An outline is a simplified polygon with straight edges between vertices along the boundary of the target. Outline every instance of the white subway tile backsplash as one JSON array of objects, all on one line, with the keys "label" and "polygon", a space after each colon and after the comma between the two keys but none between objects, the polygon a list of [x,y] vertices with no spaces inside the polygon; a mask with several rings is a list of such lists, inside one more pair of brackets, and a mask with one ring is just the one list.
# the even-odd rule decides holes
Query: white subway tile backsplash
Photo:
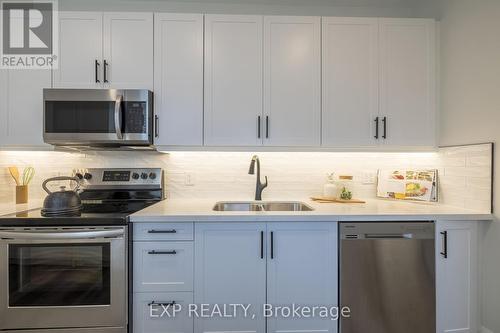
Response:
[{"label": "white subway tile backsplash", "polygon": [[[484,208],[489,201],[486,195],[491,188],[491,146],[468,146],[442,149],[435,153],[330,153],[326,152],[308,153],[285,153],[265,152],[259,153],[263,176],[268,176],[269,186],[264,192],[264,199],[283,198],[295,199],[321,194],[327,173],[346,174],[355,176],[352,186],[355,197],[364,198],[374,198],[376,194],[376,184],[363,184],[365,174],[376,174],[378,169],[435,168],[439,169],[441,202],[462,207],[471,206]],[[0,151],[0,202],[9,202],[14,200],[14,184],[6,168],[11,165],[36,167],[36,174],[30,189],[30,195],[33,199],[45,196],[40,184],[44,179],[59,175],[69,175],[75,167],[162,167],[165,171],[166,195],[170,198],[198,199],[209,198],[231,200],[253,199],[256,176],[248,175],[248,167],[253,154],[246,152],[174,152],[167,155],[153,152],[97,152],[75,153],[53,152],[24,152]],[[480,197],[466,203],[465,199],[472,196],[465,193],[470,193]],[[187,175],[191,176],[193,184],[189,187],[185,184]]]}]

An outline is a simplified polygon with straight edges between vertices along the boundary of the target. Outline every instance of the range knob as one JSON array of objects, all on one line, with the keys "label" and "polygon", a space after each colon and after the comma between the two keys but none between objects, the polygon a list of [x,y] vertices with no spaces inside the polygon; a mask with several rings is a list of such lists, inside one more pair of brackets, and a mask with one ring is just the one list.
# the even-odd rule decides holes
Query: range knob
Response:
[{"label": "range knob", "polygon": [[157,176],[155,172],[154,174],[153,172],[149,174],[149,178],[153,180],[156,179]]},{"label": "range knob", "polygon": [[77,178],[80,180],[84,179],[83,178],[83,175],[80,173],[76,173],[75,176]]},{"label": "range knob", "polygon": [[136,180],[139,179],[140,175],[139,174],[134,172],[132,175],[132,179]]},{"label": "range knob", "polygon": [[92,179],[92,175],[89,173],[85,173],[83,177],[85,180],[89,180]]},{"label": "range knob", "polygon": [[146,180],[148,178],[148,174],[146,173],[141,173],[141,179]]}]

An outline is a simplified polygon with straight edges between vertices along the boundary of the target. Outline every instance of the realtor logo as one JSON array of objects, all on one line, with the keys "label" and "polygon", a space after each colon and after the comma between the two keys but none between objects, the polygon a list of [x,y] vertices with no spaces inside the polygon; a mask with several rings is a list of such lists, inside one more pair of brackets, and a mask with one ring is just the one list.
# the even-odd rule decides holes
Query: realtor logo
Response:
[{"label": "realtor logo", "polygon": [[32,69],[45,69],[54,68],[55,62],[57,58],[55,50],[57,45],[56,41],[57,33],[57,22],[56,1],[50,0],[44,1],[3,1],[1,4],[1,35],[2,39],[1,68]]}]

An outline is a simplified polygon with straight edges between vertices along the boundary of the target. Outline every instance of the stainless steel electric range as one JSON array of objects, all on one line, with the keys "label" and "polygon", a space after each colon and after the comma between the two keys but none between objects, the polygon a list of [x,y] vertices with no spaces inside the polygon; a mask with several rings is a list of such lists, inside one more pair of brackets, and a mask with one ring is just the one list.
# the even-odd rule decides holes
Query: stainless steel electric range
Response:
[{"label": "stainless steel electric range", "polygon": [[163,177],[161,169],[76,169],[74,174],[80,181],[83,210],[80,217],[43,217],[40,209],[0,217],[0,332],[33,333],[127,333],[128,315],[128,215],[163,199]]}]

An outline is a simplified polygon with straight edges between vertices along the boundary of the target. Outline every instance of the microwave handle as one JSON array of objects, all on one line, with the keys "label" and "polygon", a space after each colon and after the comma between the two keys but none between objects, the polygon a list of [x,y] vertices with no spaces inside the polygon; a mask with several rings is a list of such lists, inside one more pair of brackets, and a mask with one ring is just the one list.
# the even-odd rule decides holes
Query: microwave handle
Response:
[{"label": "microwave handle", "polygon": [[114,118],[116,135],[117,135],[118,139],[121,140],[123,139],[123,135],[121,130],[122,126],[121,107],[123,97],[122,95],[118,95],[115,102]]},{"label": "microwave handle", "polygon": [[4,231],[0,232],[0,239],[9,239],[32,240],[55,240],[78,239],[110,238],[116,238],[124,236],[124,230],[102,230],[100,231],[89,231],[67,232],[31,232],[23,231],[19,232],[15,231]]}]

